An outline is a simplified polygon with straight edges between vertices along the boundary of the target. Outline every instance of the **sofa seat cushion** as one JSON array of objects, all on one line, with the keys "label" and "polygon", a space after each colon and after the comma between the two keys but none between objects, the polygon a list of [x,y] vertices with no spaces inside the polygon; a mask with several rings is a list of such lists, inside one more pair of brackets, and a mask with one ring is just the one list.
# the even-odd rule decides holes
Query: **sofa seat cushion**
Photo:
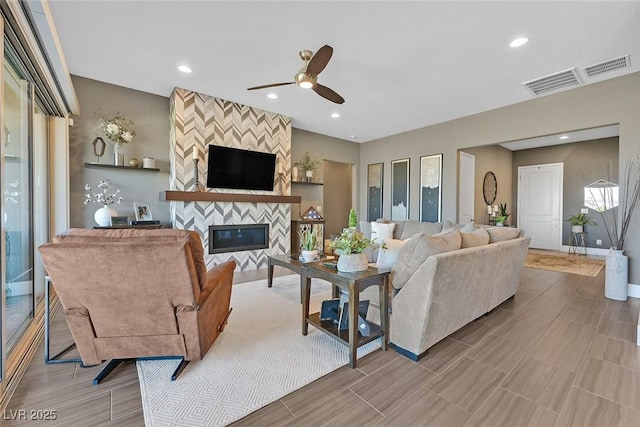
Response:
[{"label": "sofa seat cushion", "polygon": [[461,231],[461,248],[466,248],[486,245],[489,244],[490,238],[488,231],[484,228],[479,228],[469,232]]},{"label": "sofa seat cushion", "polygon": [[403,232],[399,239],[408,239],[417,234],[421,234],[434,235],[443,231],[443,223],[441,222],[431,223],[433,222],[420,222],[412,220],[407,220],[404,225]]},{"label": "sofa seat cushion", "polygon": [[489,232],[490,239],[488,243],[495,243],[508,240],[515,239],[522,236],[522,230],[518,228],[508,227],[490,227],[485,229]]},{"label": "sofa seat cushion", "polygon": [[461,235],[459,230],[455,229],[451,229],[434,235],[420,234],[412,236],[401,249],[399,253],[398,258],[392,269],[393,280],[392,285],[395,289],[401,289],[413,275],[429,256],[460,249],[461,243]]}]

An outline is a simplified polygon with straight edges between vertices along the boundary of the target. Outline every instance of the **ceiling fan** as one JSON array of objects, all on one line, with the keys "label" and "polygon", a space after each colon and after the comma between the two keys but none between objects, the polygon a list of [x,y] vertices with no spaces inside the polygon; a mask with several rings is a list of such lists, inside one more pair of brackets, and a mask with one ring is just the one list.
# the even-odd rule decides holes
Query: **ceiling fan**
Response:
[{"label": "ceiling fan", "polygon": [[303,50],[298,53],[305,64],[295,76],[293,82],[278,83],[263,85],[249,88],[246,90],[253,90],[286,85],[295,84],[302,88],[313,89],[319,95],[335,103],[340,104],[345,102],[344,98],[331,89],[318,83],[317,82],[317,77],[324,69],[331,58],[334,49],[328,45],[324,45],[314,55],[312,51],[308,50]]}]

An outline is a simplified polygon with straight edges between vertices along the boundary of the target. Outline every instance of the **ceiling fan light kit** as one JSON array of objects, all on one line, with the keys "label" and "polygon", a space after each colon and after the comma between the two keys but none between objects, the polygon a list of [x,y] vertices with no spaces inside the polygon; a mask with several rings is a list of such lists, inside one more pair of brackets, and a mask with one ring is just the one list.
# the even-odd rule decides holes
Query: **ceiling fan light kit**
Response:
[{"label": "ceiling fan light kit", "polygon": [[295,76],[293,82],[277,83],[248,88],[247,90],[254,90],[286,85],[295,84],[302,88],[308,89],[312,89],[319,95],[335,103],[340,104],[344,103],[344,98],[331,89],[327,87],[317,83],[317,77],[319,73],[323,71],[331,58],[334,49],[330,45],[325,45],[317,51],[315,55],[309,50],[303,50],[298,53],[305,64]]}]

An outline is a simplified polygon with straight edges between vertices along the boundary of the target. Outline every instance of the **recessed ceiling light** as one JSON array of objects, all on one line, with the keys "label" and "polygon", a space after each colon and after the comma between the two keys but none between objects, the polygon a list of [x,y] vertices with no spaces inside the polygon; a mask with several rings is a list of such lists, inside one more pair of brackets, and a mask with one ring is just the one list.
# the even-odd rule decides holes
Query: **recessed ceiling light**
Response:
[{"label": "recessed ceiling light", "polygon": [[570,137],[565,135],[558,138],[561,140],[564,140],[569,138]]},{"label": "recessed ceiling light", "polygon": [[331,117],[334,118],[339,118],[340,116],[340,114],[336,112],[335,112],[331,114]]},{"label": "recessed ceiling light", "polygon": [[178,65],[178,70],[184,73],[190,73],[192,72],[191,68],[186,65],[180,65],[179,67]]},{"label": "recessed ceiling light", "polygon": [[266,96],[270,99],[276,99],[278,98],[277,94],[273,93],[270,93]]},{"label": "recessed ceiling light", "polygon": [[528,42],[528,38],[524,37],[519,37],[512,41],[509,46],[513,48],[522,46]]},{"label": "recessed ceiling light", "polygon": [[350,135],[350,138],[355,139],[359,138],[356,136],[358,135]]}]

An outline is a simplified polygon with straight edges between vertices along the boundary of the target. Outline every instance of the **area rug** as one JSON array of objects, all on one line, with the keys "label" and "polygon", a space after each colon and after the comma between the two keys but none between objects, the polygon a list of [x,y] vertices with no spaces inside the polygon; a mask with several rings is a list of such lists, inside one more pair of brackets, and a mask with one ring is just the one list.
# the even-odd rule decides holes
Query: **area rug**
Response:
[{"label": "area rug", "polygon": [[[170,376],[178,364],[176,360],[138,361],[137,366],[146,426],[219,426],[229,424],[348,363],[348,348],[310,325],[308,336],[302,336],[299,275],[276,277],[272,288],[268,288],[265,280],[234,285],[232,292],[232,311],[228,325],[202,361],[191,363],[175,382],[170,381]],[[322,300],[330,298],[330,286],[327,282],[314,280],[312,287],[312,312],[317,310]],[[379,339],[359,348],[358,358],[380,347]]]},{"label": "area rug", "polygon": [[562,272],[573,274],[595,277],[600,271],[604,265],[604,260],[588,258],[582,255],[570,254],[548,254],[529,251],[524,267]]}]

